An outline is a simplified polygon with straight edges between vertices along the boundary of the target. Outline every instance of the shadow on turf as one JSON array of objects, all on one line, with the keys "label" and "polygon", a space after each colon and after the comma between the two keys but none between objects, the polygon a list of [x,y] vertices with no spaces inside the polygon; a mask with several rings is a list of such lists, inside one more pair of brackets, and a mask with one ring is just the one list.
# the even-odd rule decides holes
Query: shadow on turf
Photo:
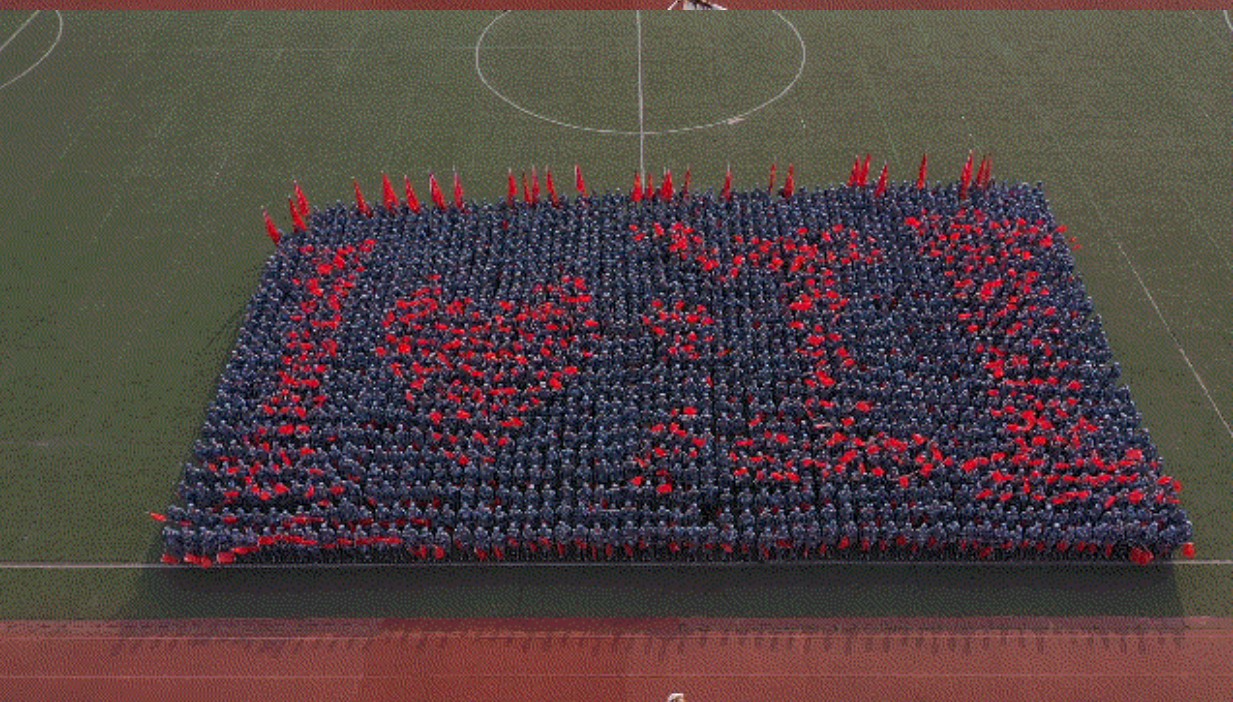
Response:
[{"label": "shadow on turf", "polygon": [[138,617],[772,617],[1093,616],[1143,617],[1182,616],[1172,567],[1131,568],[1082,564],[985,565],[968,567],[929,565],[826,564],[702,567],[658,566],[624,567],[620,566],[420,567],[372,569],[331,569],[296,567],[284,569],[148,570],[141,577],[142,596],[134,600],[154,610],[128,613]]}]

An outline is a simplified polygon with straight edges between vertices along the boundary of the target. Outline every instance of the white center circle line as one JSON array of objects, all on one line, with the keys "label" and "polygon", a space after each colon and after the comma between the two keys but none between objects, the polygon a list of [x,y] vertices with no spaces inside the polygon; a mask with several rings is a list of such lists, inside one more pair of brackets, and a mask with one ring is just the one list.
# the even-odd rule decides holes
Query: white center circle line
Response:
[{"label": "white center circle line", "polygon": [[795,87],[804,71],[807,59],[806,45],[797,27],[777,10],[772,13],[791,30],[799,45],[800,55],[797,70],[791,81],[778,93],[764,102],[744,112],[707,123],[661,130],[627,130],[586,126],[571,123],[538,113],[523,106],[502,93],[488,80],[483,71],[481,63],[481,53],[484,42],[491,29],[511,11],[502,11],[483,30],[477,40],[474,55],[476,72],[480,81],[489,91],[516,110],[536,119],[565,128],[594,133],[623,136],[657,136],[677,134],[723,126],[730,126],[739,123],[783,98]]},{"label": "white center circle line", "polygon": [[[19,74],[0,84],[0,91],[15,83],[27,75],[41,64],[55,49],[61,40],[64,27],[64,21],[61,11],[55,11],[58,24],[56,35],[52,43],[42,55],[31,65]],[[6,46],[21,30],[25,28],[25,23],[5,44]],[[33,14],[27,21],[27,25],[34,18]]]}]

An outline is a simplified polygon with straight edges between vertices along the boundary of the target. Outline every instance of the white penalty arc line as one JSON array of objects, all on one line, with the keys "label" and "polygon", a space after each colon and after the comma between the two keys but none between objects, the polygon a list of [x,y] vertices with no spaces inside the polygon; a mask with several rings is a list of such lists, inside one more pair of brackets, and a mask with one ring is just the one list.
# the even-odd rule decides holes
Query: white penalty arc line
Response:
[{"label": "white penalty arc line", "polygon": [[1226,9],[1222,11],[1223,17],[1225,22],[1231,33],[1233,33],[1233,20],[1230,16],[1230,11]]},{"label": "white penalty arc line", "polygon": [[702,124],[661,130],[639,131],[594,127],[574,124],[535,112],[521,105],[502,93],[492,85],[483,72],[481,64],[481,51],[486,37],[494,26],[512,11],[502,11],[483,30],[476,42],[474,52],[476,74],[484,86],[497,97],[518,111],[536,119],[565,128],[592,133],[622,136],[658,136],[678,134],[723,126],[729,126],[740,122],[780,100],[795,88],[803,73],[807,60],[807,48],[803,37],[797,27],[778,10],[772,13],[791,30],[799,45],[800,55],[797,71],[790,82],[777,94],[760,104],[739,114]]},{"label": "white penalty arc line", "polygon": [[[55,38],[50,46],[33,64],[17,75],[0,85],[0,90],[5,89],[27,75],[40,65],[56,49],[62,38],[64,27],[64,21],[62,13],[55,10],[58,24]],[[40,12],[36,11],[13,35],[0,46],[1,52]]]},{"label": "white penalty arc line", "polygon": [[0,46],[0,53],[28,26],[42,11],[36,10],[16,29],[14,33],[7,38]]}]

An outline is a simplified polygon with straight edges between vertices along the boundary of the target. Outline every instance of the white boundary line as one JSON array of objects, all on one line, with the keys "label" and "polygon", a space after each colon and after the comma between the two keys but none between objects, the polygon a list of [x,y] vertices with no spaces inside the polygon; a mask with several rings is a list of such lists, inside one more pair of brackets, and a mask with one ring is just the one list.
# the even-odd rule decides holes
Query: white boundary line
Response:
[{"label": "white boundary line", "polygon": [[[24,77],[36,68],[55,50],[62,38],[64,26],[64,20],[61,12],[57,10],[55,13],[57,18],[58,24],[56,36],[53,42],[46,51],[42,54],[38,60],[21,73],[0,85],[0,90],[3,90]],[[40,11],[36,11],[13,35],[0,46],[0,50],[7,46]]]},{"label": "white boundary line", "polygon": [[635,17],[637,32],[637,83],[639,130],[639,173],[641,178],[645,179],[645,133],[644,119],[645,113],[643,71],[642,60],[642,32],[640,10],[636,10]]},{"label": "white boundary line", "polygon": [[1229,437],[1233,439],[1233,428],[1212,396],[1206,383],[1202,378],[1162,311],[1153,294],[1144,281],[1137,267],[1129,256],[1120,240],[1113,235],[1102,210],[1089,189],[1085,186],[1084,191],[1093,209],[1102,222],[1102,234],[1115,245],[1120,255],[1130,270],[1171,340],[1224,428]]},{"label": "white boundary line", "polygon": [[492,93],[518,111],[536,119],[565,128],[594,133],[623,136],[657,136],[677,134],[717,127],[734,125],[775,103],[786,95],[795,87],[804,71],[807,59],[806,45],[797,27],[778,10],[772,13],[792,31],[800,47],[800,58],[797,70],[793,78],[779,93],[757,106],[739,114],[704,124],[654,131],[635,131],[579,125],[556,119],[533,111],[519,104],[503,94],[492,85],[484,74],[481,65],[481,51],[486,36],[499,20],[511,12],[505,11],[498,14],[484,29],[477,40],[474,51],[475,57],[475,70],[482,84]]},{"label": "white boundary line", "polygon": [[1222,11],[1223,16],[1225,22],[1229,29],[1232,34],[1233,32],[1233,19],[1230,18],[1230,11],[1226,9]]},{"label": "white boundary line", "polygon": [[[669,562],[639,561],[606,563],[565,561],[511,561],[499,562],[457,561],[437,563],[296,563],[279,564],[245,563],[216,566],[209,571],[262,570],[302,571],[307,570],[415,570],[483,568],[498,570],[518,570],[527,568],[617,570],[629,568],[644,569],[721,569],[747,568],[769,571],[784,568],[821,568],[856,567],[864,569],[889,568],[953,569],[958,568],[990,569],[994,568],[1035,569],[1057,568],[1072,569],[1120,569],[1149,571],[1164,566],[1197,567],[1233,567],[1233,559],[1165,560],[1144,567],[1127,561],[1010,560],[1006,561],[940,561],[874,560],[864,561],[835,559],[761,562],[751,561],[681,561]],[[157,562],[71,563],[10,562],[0,564],[0,570],[49,571],[114,570],[159,570],[189,572],[201,572],[201,568],[189,565],[170,565]]]}]

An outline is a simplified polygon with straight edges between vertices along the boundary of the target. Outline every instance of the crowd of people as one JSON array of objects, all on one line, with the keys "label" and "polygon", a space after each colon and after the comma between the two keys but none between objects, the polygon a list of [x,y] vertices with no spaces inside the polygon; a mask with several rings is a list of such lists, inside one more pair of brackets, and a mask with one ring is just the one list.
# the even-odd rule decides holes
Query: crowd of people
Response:
[{"label": "crowd of people", "polygon": [[869,185],[867,176],[839,188],[706,192],[654,189],[527,201],[462,202],[421,206],[408,183],[405,202],[386,183],[384,204],[310,209],[302,194],[292,205],[297,230],[281,237],[253,300],[179,489],[180,499],[162,518],[168,563],[367,561],[950,559],[1129,559],[1141,563],[1190,551],[1191,526],[1136,410],[1041,188],[979,180],[931,187],[919,183]]}]

